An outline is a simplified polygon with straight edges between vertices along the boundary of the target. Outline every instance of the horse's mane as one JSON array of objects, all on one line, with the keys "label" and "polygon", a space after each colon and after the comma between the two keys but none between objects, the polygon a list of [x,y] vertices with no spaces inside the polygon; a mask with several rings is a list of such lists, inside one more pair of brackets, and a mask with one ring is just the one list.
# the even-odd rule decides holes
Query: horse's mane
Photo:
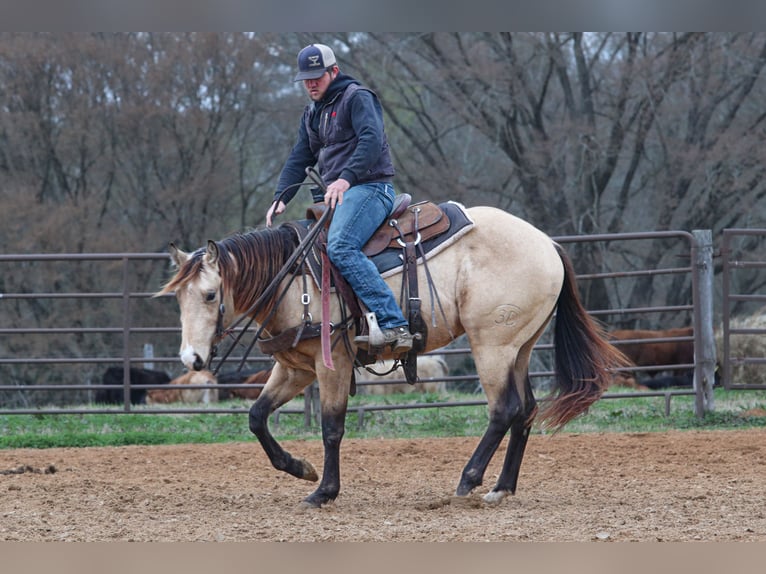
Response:
[{"label": "horse's mane", "polygon": [[[263,293],[265,289],[282,268],[295,249],[297,236],[288,226],[280,226],[231,235],[216,242],[219,253],[219,266],[224,290],[230,290],[236,309],[248,309]],[[161,294],[177,290],[199,275],[203,266],[203,259],[206,249],[200,248],[190,254],[189,258],[181,265],[174,276],[163,288]],[[264,303],[266,311],[270,310],[272,302]]]},{"label": "horse's mane", "polygon": [[[296,247],[296,236],[286,225],[275,228],[268,228],[230,236],[218,242],[220,267],[224,290],[231,290],[236,309],[247,309],[258,299],[283,267]],[[267,309],[271,306],[272,301],[265,305]]]}]

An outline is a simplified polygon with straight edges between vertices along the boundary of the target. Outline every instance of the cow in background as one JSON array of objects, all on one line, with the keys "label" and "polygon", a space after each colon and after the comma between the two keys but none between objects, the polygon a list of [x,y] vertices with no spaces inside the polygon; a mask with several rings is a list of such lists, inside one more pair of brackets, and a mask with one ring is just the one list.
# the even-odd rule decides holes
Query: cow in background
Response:
[{"label": "cow in background", "polygon": [[[386,395],[398,393],[419,392],[446,392],[446,381],[435,380],[435,381],[418,382],[414,385],[405,382],[399,383],[394,383],[358,385],[360,394]],[[418,379],[438,379],[448,376],[449,368],[444,358],[439,355],[424,355],[417,358]],[[400,379],[405,380],[405,375],[400,365],[396,370],[384,375],[376,375],[364,369],[357,373],[356,382],[387,381]],[[384,373],[392,368],[393,364],[391,359],[374,363],[371,368],[377,372]]]},{"label": "cow in background", "polygon": [[652,390],[660,390],[672,388],[693,388],[694,373],[693,369],[691,369],[679,375],[674,375],[674,374],[651,377],[644,380],[643,384]]},{"label": "cow in background", "polygon": [[[130,367],[129,374],[131,387],[138,385],[167,385],[171,379],[167,373],[158,371]],[[124,404],[124,389],[98,389],[95,394],[95,404]],[[123,385],[123,367],[109,367],[103,375],[102,380],[102,385]],[[145,404],[147,389],[140,389],[130,388],[130,404]]]},{"label": "cow in background", "polygon": [[[222,374],[217,377],[207,370],[197,371],[191,371],[171,381],[166,389],[152,389],[147,394],[146,403],[150,405],[167,404],[176,402],[189,403],[202,403],[207,404],[228,399],[236,399],[255,400],[260,394],[263,386],[270,376],[271,370],[265,370],[239,372]],[[214,389],[190,388],[183,388],[189,385],[223,385],[232,384],[247,385],[240,388],[218,388]]]},{"label": "cow in background", "polygon": [[263,370],[227,373],[219,375],[218,380],[218,384],[237,384],[248,385],[247,387],[241,388],[220,389],[219,394],[221,400],[232,398],[251,400],[257,399],[261,392],[271,373],[271,369]]},{"label": "cow in background", "polygon": [[634,389],[636,390],[643,391],[649,390],[649,387],[639,382],[633,374],[629,372],[624,372],[616,372],[612,378],[611,386]]},{"label": "cow in background", "polygon": [[[676,365],[687,364],[694,365],[694,340],[664,341],[658,342],[654,339],[693,337],[693,327],[683,327],[664,330],[614,330],[609,333],[609,338],[613,345],[626,355],[638,367],[654,367],[667,366],[667,369],[651,370],[645,372],[650,377],[654,377],[663,370],[671,370],[675,376],[681,376],[688,372],[693,367],[677,367]],[[622,342],[620,341],[637,340],[634,342]]]},{"label": "cow in background", "polygon": [[166,404],[178,402],[185,403],[200,403],[207,404],[218,402],[218,389],[208,388],[186,388],[190,385],[212,385],[217,383],[215,376],[208,370],[190,371],[172,380],[166,388],[148,390],[146,397],[146,405]]}]

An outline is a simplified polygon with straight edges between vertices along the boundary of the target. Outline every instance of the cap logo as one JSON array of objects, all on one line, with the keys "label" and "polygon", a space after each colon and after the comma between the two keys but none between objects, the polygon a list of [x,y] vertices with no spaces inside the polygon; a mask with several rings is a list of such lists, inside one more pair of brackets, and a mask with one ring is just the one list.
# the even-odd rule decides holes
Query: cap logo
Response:
[{"label": "cap logo", "polygon": [[319,61],[320,57],[319,55],[310,55],[312,56],[308,56],[309,62],[309,67],[321,66],[321,62]]}]

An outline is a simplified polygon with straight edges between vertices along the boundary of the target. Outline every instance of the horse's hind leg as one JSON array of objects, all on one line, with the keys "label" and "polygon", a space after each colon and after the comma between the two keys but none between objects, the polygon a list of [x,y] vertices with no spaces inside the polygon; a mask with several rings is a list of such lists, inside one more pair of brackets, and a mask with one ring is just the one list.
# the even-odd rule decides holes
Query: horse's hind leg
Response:
[{"label": "horse's hind leg", "polygon": [[[488,427],[473,454],[464,468],[456,492],[456,496],[467,496],[473,489],[482,484],[484,474],[490,461],[509,429],[517,427],[524,417],[525,410],[513,380],[514,379],[513,370],[509,370],[508,380],[510,384],[504,386],[497,396],[489,398],[490,418]],[[521,444],[522,454],[526,441],[526,433]]]},{"label": "horse's hind leg", "polygon": [[503,499],[506,495],[515,493],[517,485],[519,473],[530,431],[536,410],[536,404],[531,392],[531,388],[528,377],[525,386],[529,389],[528,398],[524,407],[514,419],[510,427],[510,438],[501,472],[494,489],[483,497],[485,501],[491,503],[496,503]]},{"label": "horse's hind leg", "polygon": [[[510,438],[501,472],[494,489],[483,497],[487,503],[497,503],[509,494],[515,494],[519,473],[530,431],[537,409],[528,374],[528,367],[534,341],[525,345],[520,352],[514,369],[509,373],[509,387],[517,390],[511,395],[514,403],[520,399],[520,393],[525,394],[519,410],[514,409],[515,415],[510,425]],[[514,383],[519,380],[523,380],[523,389]]]},{"label": "horse's hind leg", "polygon": [[478,374],[488,402],[489,424],[477,447],[463,470],[456,491],[456,496],[466,496],[482,484],[484,475],[488,465],[512,424],[521,411],[521,401],[512,379],[516,353],[511,346],[484,345],[469,336]]},{"label": "horse's hind leg", "polygon": [[[477,345],[474,351],[478,371],[487,396],[490,418],[489,425],[477,448],[464,469],[456,492],[457,496],[465,496],[482,483],[483,476],[490,461],[509,429],[511,434],[502,470],[496,486],[484,498],[489,502],[497,502],[508,494],[515,492],[519,472],[532,422],[537,408],[528,375],[530,356],[535,343],[545,328],[546,321],[532,337],[525,342],[510,362],[497,356],[495,347],[488,348]],[[502,373],[502,364],[507,365],[507,371]]]}]

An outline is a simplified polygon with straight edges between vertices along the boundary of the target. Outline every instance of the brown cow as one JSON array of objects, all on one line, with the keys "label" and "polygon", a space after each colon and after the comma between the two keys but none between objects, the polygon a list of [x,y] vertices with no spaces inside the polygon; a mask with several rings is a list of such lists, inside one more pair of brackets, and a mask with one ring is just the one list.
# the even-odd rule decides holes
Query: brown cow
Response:
[{"label": "brown cow", "polygon": [[[270,375],[271,369],[254,372],[224,374],[217,379],[210,371],[188,372],[170,382],[168,389],[153,389],[147,392],[146,403],[150,405],[157,404],[165,404],[177,402],[190,403],[201,402],[205,404],[231,398],[255,400],[260,394],[263,386]],[[185,389],[182,385],[237,384],[248,385],[248,388],[215,389]]]},{"label": "brown cow", "polygon": [[271,373],[271,369],[262,370],[248,376],[240,383],[244,385],[258,385],[251,388],[235,388],[229,389],[229,397],[250,400],[255,400],[260,396],[263,386],[267,381]]},{"label": "brown cow", "polygon": [[197,385],[216,384],[216,379],[210,371],[190,371],[172,380],[166,388],[148,390],[146,396],[146,405],[167,404],[176,402],[189,403],[202,403],[207,404],[218,401],[218,390],[207,388],[183,388],[188,385]]},{"label": "brown cow", "polygon": [[616,372],[612,379],[611,386],[635,389],[641,391],[649,390],[649,387],[643,384],[639,383],[633,374],[628,372]]},{"label": "brown cow", "polygon": [[[675,375],[681,375],[688,371],[690,367],[675,368],[676,365],[685,364],[694,364],[694,340],[686,340],[655,342],[653,339],[681,337],[693,337],[693,327],[683,327],[666,330],[614,330],[609,333],[609,338],[617,348],[621,351],[637,366],[643,367],[662,366],[668,366],[668,370],[672,370]],[[658,374],[661,371],[647,371],[647,375],[652,377]],[[638,340],[634,342],[619,343],[627,340]]]}]

